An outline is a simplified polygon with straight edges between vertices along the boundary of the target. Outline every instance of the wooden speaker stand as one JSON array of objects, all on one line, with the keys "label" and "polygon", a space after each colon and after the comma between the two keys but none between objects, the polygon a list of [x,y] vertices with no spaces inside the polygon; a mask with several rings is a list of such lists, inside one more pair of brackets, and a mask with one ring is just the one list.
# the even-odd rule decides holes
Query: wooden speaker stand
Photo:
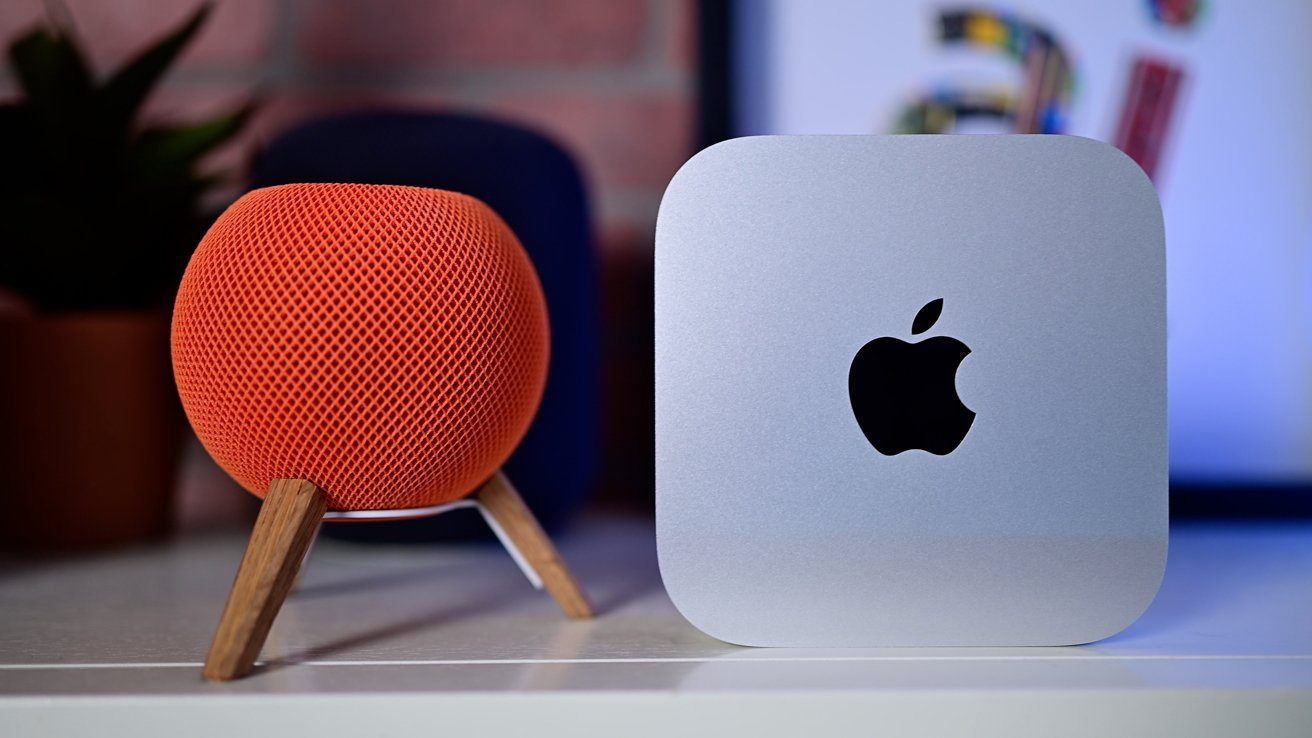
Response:
[{"label": "wooden speaker stand", "polygon": [[[210,681],[227,681],[247,675],[252,669],[277,614],[288,595],[322,521],[328,513],[326,494],[307,480],[277,479],[270,484],[226,603],[201,674]],[[578,619],[592,618],[592,608],[551,541],[504,474],[498,471],[471,496],[514,554],[528,565],[568,617]],[[414,517],[414,511],[397,510],[392,517]],[[450,507],[437,506],[434,512]]]}]

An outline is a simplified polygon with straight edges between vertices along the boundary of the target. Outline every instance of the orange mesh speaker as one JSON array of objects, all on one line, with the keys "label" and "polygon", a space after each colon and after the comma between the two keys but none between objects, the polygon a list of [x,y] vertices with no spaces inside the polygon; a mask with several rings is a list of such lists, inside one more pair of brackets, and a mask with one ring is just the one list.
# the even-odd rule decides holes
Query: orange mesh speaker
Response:
[{"label": "orange mesh speaker", "polygon": [[220,216],[199,245],[181,281],[172,322],[173,367],[184,410],[206,450],[244,487],[265,500],[205,664],[204,676],[221,681],[248,673],[322,519],[362,511],[404,511],[443,505],[469,493],[500,535],[572,617],[589,617],[591,609],[534,518],[498,469],[526,433],[544,389],[549,349],[546,305],[533,265],[508,226],[482,202],[462,194],[416,187],[345,184],[293,184],[257,190],[242,197]]},{"label": "orange mesh speaker", "polygon": [[326,492],[330,509],[353,510],[419,507],[445,502],[468,493],[503,464],[528,428],[544,388],[549,347],[545,302],[532,265],[512,232],[490,208],[468,196],[426,188],[341,184],[296,184],[251,191],[230,207],[203,238],[183,277],[173,316],[172,349],[175,374],[184,409],[201,441],[219,464],[249,491],[262,496],[273,478],[305,478]]}]

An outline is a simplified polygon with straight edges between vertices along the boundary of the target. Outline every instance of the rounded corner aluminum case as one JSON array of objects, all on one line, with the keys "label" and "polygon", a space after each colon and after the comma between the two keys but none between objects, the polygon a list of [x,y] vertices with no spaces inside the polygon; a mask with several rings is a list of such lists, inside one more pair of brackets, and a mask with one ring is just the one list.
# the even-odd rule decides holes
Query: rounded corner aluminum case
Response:
[{"label": "rounded corner aluminum case", "polygon": [[[742,645],[812,647],[1065,645],[1097,641],[1128,627],[1151,602],[1161,581],[1167,550],[1167,456],[1164,235],[1159,199],[1147,177],[1129,158],[1106,144],[1071,136],[764,136],[730,140],[697,153],[673,178],[659,208],[655,253],[656,506],[659,566],[668,592],[683,616],[709,635]],[[955,376],[958,395],[977,416],[960,446],[942,457],[919,450],[883,456],[865,438],[849,404],[848,373],[855,353],[871,339],[887,335],[913,342],[950,335],[971,349]],[[927,301],[943,298],[942,315],[929,331],[913,337],[912,320]]]}]

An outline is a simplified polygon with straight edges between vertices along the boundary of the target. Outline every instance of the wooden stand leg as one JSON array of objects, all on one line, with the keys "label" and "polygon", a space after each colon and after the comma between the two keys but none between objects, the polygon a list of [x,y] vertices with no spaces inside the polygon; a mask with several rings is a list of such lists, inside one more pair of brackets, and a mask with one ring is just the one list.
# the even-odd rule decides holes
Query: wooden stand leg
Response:
[{"label": "wooden stand leg", "polygon": [[498,523],[541,578],[545,587],[569,618],[584,619],[593,617],[592,608],[559,554],[533,515],[504,474],[498,470],[475,494],[479,502]]},{"label": "wooden stand leg", "polygon": [[290,589],[327,506],[326,495],[312,483],[304,480],[277,479],[270,485],[223,612],[202,673],[207,680],[226,681],[249,674],[265,641],[272,624]]}]

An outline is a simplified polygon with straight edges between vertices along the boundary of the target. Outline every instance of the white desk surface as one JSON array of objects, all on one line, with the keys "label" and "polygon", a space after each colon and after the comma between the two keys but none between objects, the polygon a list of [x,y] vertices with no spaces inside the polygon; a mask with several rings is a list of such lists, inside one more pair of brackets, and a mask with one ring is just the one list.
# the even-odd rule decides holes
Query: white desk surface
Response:
[{"label": "white desk surface", "polygon": [[1269,735],[1312,736],[1312,523],[1183,523],[1173,527],[1169,567],[1159,597],[1139,622],[1117,637],[1081,648],[816,650],[739,648],[706,637],[681,618],[659,585],[650,520],[599,519],[585,522],[559,543],[600,612],[595,622],[567,622],[547,595],[533,590],[499,546],[370,546],[320,539],[301,583],[276,622],[257,673],[248,679],[219,686],[201,681],[199,668],[245,542],[238,534],[199,537],[93,558],[0,566],[0,736],[51,735],[383,735],[470,734],[677,735],[677,731],[737,735],[875,734],[883,730],[920,735]]}]

